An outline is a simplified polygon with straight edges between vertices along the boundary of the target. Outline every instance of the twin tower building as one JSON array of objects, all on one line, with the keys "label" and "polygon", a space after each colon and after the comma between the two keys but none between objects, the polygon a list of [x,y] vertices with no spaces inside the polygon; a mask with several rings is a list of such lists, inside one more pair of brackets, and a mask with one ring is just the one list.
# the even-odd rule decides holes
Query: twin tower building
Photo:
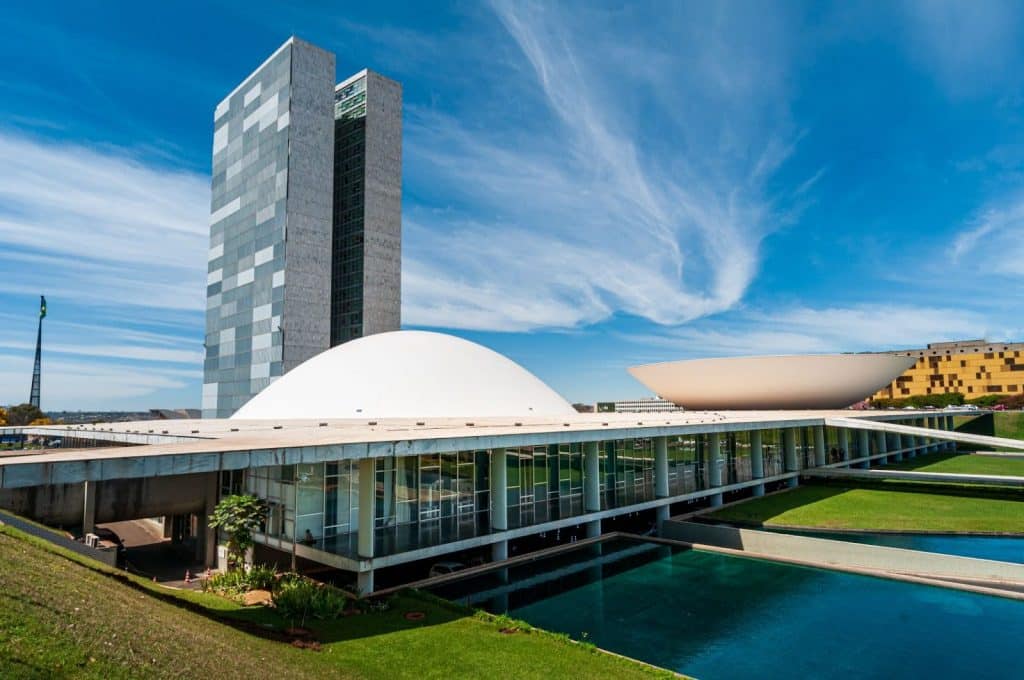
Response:
[{"label": "twin tower building", "polygon": [[314,355],[350,339],[400,328],[401,243],[402,85],[365,69],[337,83],[334,54],[293,37],[279,48],[216,107],[214,114],[212,185],[202,417],[228,417],[273,380]]}]

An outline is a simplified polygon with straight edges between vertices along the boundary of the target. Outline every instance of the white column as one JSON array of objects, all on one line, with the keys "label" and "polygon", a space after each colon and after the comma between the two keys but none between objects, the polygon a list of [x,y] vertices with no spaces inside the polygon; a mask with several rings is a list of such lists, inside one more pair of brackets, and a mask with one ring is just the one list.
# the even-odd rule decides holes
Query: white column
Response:
[{"label": "white column", "polygon": [[[954,416],[948,414],[945,418],[945,429],[950,432],[953,432],[955,429],[954,420]],[[956,447],[956,442],[950,441],[946,443],[946,450],[954,451]]]},{"label": "white column", "polygon": [[357,573],[357,589],[361,595],[366,595],[372,593],[374,589],[374,570],[370,569],[365,571],[361,571]]},{"label": "white column", "polygon": [[94,532],[95,528],[96,510],[96,494],[98,482],[85,481],[83,484],[83,508],[82,535]]},{"label": "white column", "polygon": [[[708,452],[709,476],[709,487],[713,488],[722,486],[721,445],[721,435],[718,433],[711,433],[708,438],[709,442]],[[718,493],[711,496],[711,506],[718,506],[722,504],[722,494]]]},{"label": "white column", "polygon": [[[796,431],[792,428],[784,428],[783,433],[784,461],[785,471],[790,472],[799,471],[800,465],[796,450]],[[799,482],[797,477],[793,477],[787,481],[787,486],[792,487],[797,486]]]},{"label": "white column", "polygon": [[[865,430],[858,430],[859,458],[865,458],[870,455],[869,432]],[[865,460],[865,461],[861,463],[861,467],[866,468],[870,468],[870,462]]]},{"label": "white column", "polygon": [[841,448],[841,459],[848,462],[851,458],[850,445],[851,443],[849,430],[845,428],[839,428],[839,444]]},{"label": "white column", "polygon": [[819,425],[813,427],[814,437],[814,447],[815,465],[818,467],[824,466],[827,460],[826,455],[824,430],[824,426]]},{"label": "white column", "polygon": [[490,519],[492,531],[503,531],[507,529],[508,523],[508,516],[507,501],[508,497],[507,480],[507,451],[503,448],[492,450],[490,460],[490,492],[491,506]]},{"label": "white column", "polygon": [[491,558],[493,562],[502,561],[508,559],[508,540],[502,540],[492,544],[491,549]]},{"label": "white column", "polygon": [[587,442],[583,444],[584,467],[584,506],[585,512],[597,512],[601,510],[600,494],[599,442]]},{"label": "white column", "polygon": [[[882,431],[876,431],[876,445],[879,454],[887,453],[888,449],[886,439],[886,433]],[[882,456],[879,460],[883,465],[888,463],[888,456]]]},{"label": "white column", "polygon": [[[375,470],[375,461],[371,458],[359,459],[358,469],[359,475],[358,541],[358,551],[359,557],[366,559],[372,558],[374,554],[375,503],[376,499]],[[372,585],[372,572],[370,577]]]},{"label": "white column", "polygon": [[894,434],[895,445],[894,458],[897,463],[903,460],[903,453],[900,451],[905,448],[906,439],[907,438],[900,434]]},{"label": "white column", "polygon": [[[764,472],[762,430],[755,430],[750,433],[751,450],[750,448],[751,462],[751,475],[753,479],[764,479]],[[763,496],[765,491],[764,483],[753,486],[753,496]]]}]

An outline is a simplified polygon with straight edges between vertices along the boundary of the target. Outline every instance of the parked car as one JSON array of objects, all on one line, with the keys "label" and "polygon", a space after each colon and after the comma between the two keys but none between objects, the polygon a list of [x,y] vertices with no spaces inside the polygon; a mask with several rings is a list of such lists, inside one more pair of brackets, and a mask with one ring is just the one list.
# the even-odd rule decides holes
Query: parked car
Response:
[{"label": "parked car", "polygon": [[429,577],[433,578],[434,577],[441,576],[457,572],[466,568],[464,563],[452,561],[444,561],[432,565],[429,571]]}]

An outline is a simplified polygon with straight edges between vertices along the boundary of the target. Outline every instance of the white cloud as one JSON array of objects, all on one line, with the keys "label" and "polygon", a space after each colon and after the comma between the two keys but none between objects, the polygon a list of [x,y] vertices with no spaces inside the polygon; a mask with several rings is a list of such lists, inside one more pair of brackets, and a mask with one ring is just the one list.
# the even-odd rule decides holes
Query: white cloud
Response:
[{"label": "white cloud", "polygon": [[1023,15],[1019,3],[1008,0],[985,0],[981,2],[965,2],[961,0],[907,0],[902,4],[907,22],[910,54],[931,71],[938,82],[951,94],[959,96],[972,94],[1003,86],[1008,79],[1019,81],[1019,76],[1011,56],[1020,54]]},{"label": "white cloud", "polygon": [[1014,277],[1024,276],[1024,191],[998,200],[980,210],[977,215],[968,222],[955,240],[949,254],[953,263],[970,275],[989,277],[993,274]]},{"label": "white cloud", "polygon": [[[194,385],[201,377],[201,370],[164,369],[141,363],[80,361],[46,357],[44,361],[42,384],[42,405],[45,410],[77,410],[95,408],[122,408],[133,402],[136,408],[142,408],[139,404],[161,391],[178,390]],[[21,403],[28,398],[32,356],[0,354],[0,385],[4,386],[0,402]],[[18,386],[22,386],[23,392],[18,391]]]},{"label": "white cloud", "polygon": [[45,292],[55,297],[91,303],[124,304],[159,308],[203,310],[203,280],[208,239],[209,178],[201,175],[146,165],[118,151],[100,151],[73,144],[59,144],[0,130],[0,263],[7,270],[18,274],[0,278],[0,293],[31,294]]},{"label": "white cloud", "polygon": [[[727,17],[705,37],[692,31],[688,17],[675,17],[652,42],[675,39],[673,32],[684,29],[693,40],[678,59],[628,33],[591,25],[614,20],[613,14],[581,7],[571,12],[538,5],[495,3],[495,13],[527,62],[496,71],[493,78],[509,80],[509,116],[495,123],[464,117],[462,124],[433,111],[410,110],[406,122],[406,158],[411,176],[432,185],[452,202],[447,205],[406,211],[403,318],[410,324],[496,330],[571,327],[596,322],[623,311],[662,324],[676,324],[734,307],[758,272],[760,240],[778,225],[777,207],[765,184],[794,151],[785,135],[785,115],[772,111],[778,92],[777,51],[763,45],[720,44],[738,25]],[[724,105],[712,115],[693,101]]]},{"label": "white cloud", "polygon": [[983,316],[960,309],[937,306],[930,307],[892,304],[865,304],[849,307],[829,307],[825,308],[793,307],[771,312],[741,312],[728,319],[709,320],[697,327],[683,327],[650,334],[626,335],[630,341],[667,350],[665,359],[711,356],[820,353],[879,350],[920,347],[932,342],[984,337],[992,330]]}]

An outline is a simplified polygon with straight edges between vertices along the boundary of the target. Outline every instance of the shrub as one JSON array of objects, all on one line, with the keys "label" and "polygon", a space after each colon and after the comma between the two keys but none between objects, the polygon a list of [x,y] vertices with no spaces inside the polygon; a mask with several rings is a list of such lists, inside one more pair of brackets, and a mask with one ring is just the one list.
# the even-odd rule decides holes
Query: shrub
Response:
[{"label": "shrub", "polygon": [[272,590],[275,585],[278,574],[276,568],[271,565],[254,565],[245,575],[245,580],[250,590]]},{"label": "shrub", "polygon": [[274,587],[277,577],[276,567],[265,565],[255,565],[249,571],[235,570],[214,574],[204,581],[202,585],[204,590],[230,596],[236,596],[252,590],[270,590]]},{"label": "shrub", "polygon": [[308,618],[315,618],[324,620],[336,618],[341,615],[349,601],[342,592],[329,586],[322,585],[301,577],[282,578],[273,593],[273,603],[283,617],[292,622],[303,626]]}]

